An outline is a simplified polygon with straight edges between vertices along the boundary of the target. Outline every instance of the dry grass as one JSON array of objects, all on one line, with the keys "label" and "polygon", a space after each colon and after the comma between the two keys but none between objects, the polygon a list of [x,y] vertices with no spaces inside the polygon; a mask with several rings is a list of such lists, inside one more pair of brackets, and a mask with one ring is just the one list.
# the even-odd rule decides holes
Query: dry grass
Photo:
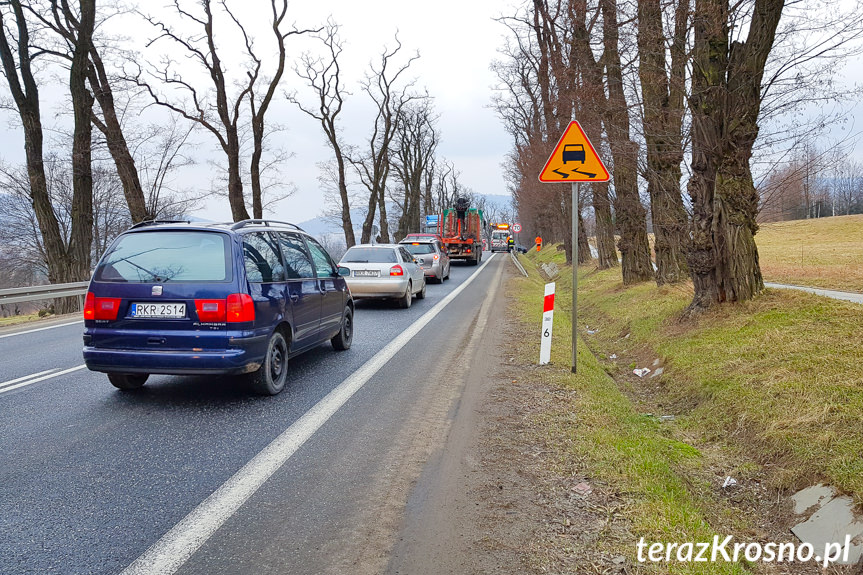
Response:
[{"label": "dry grass", "polygon": [[863,215],[853,215],[763,224],[756,237],[762,272],[766,281],[858,292],[863,292]]},{"label": "dry grass", "polygon": [[6,317],[0,317],[0,327],[20,324],[38,320],[41,319],[37,314],[28,314],[26,315],[17,315]]}]

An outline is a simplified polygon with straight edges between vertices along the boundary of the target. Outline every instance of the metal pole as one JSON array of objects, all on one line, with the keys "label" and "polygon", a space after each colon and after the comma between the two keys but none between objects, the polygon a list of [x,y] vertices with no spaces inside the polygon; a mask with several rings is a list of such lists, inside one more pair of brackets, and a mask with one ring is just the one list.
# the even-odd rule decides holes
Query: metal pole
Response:
[{"label": "metal pole", "polygon": [[572,362],[571,373],[577,373],[577,302],[578,272],[578,212],[579,208],[578,199],[578,183],[574,181],[571,185],[572,195],[572,206],[571,210],[572,228],[572,309],[571,315],[572,333]]}]

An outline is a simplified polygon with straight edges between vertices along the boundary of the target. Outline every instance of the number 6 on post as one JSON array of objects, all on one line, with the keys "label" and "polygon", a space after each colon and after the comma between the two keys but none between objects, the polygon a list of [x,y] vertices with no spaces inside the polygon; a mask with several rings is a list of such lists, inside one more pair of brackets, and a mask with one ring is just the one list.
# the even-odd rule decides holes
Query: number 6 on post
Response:
[{"label": "number 6 on post", "polygon": [[541,344],[539,365],[549,364],[550,360],[551,345],[553,322],[554,301],[555,291],[555,283],[552,282],[545,285],[544,303],[543,310]]}]

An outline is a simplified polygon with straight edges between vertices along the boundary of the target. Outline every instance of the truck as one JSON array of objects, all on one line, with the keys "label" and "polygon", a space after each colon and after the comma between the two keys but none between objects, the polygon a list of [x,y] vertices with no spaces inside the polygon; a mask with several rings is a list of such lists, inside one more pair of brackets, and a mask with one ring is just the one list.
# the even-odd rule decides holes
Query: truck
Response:
[{"label": "truck", "polygon": [[510,226],[506,223],[499,223],[491,225],[491,246],[490,248],[492,252],[503,252],[508,251],[508,239],[510,235]]},{"label": "truck", "polygon": [[478,265],[482,258],[482,234],[484,223],[483,214],[480,209],[470,207],[469,201],[465,198],[458,198],[455,203],[455,208],[445,209],[439,221],[439,233],[451,259],[465,261],[471,265]]}]

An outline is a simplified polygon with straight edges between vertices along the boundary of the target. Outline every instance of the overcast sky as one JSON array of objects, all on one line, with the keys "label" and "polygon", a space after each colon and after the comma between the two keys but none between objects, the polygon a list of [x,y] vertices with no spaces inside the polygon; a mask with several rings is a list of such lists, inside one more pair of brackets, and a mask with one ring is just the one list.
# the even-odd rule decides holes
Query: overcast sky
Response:
[{"label": "overcast sky", "polygon": [[[352,0],[291,0],[288,19],[301,29],[319,27],[331,17],[339,26],[344,48],[340,61],[343,81],[348,92],[344,111],[339,119],[346,142],[362,148],[372,130],[374,117],[369,97],[361,91],[359,83],[368,72],[371,61],[378,67],[383,49],[395,47],[396,32],[403,47],[392,63],[401,65],[418,52],[420,58],[412,63],[403,79],[415,81],[416,90],[427,90],[440,117],[438,127],[442,137],[437,153],[461,171],[461,183],[481,194],[507,194],[501,166],[510,147],[510,139],[490,106],[494,76],[489,69],[507,29],[493,20],[508,7],[507,1],[483,0],[437,0],[432,4],[402,0],[378,0],[363,2]],[[312,108],[315,93],[289,68],[283,77],[279,99],[272,107],[267,122],[286,127],[271,140],[292,155],[283,165],[284,178],[296,187],[296,194],[277,205],[269,216],[299,222],[318,216],[322,210],[318,164],[333,157],[320,125],[284,99],[282,92],[291,91]],[[244,0],[244,11],[237,14],[253,33],[259,53],[275,48],[265,20],[269,14],[269,0]],[[311,39],[292,37],[288,41],[289,55],[295,59],[305,50],[321,50],[322,44]],[[214,219],[231,219],[227,200],[213,200],[202,213]],[[197,138],[206,147],[215,144],[202,133]]]},{"label": "overcast sky", "polygon": [[[512,144],[490,104],[496,79],[489,68],[508,30],[493,19],[513,13],[520,0],[437,0],[425,3],[414,0],[290,0],[288,20],[303,29],[322,26],[330,16],[340,27],[345,49],[341,59],[344,82],[349,93],[341,122],[346,143],[362,147],[372,128],[373,114],[368,96],[360,91],[359,82],[368,71],[370,61],[378,64],[382,50],[394,47],[396,32],[403,46],[398,64],[419,51],[420,58],[411,65],[406,77],[415,79],[417,88],[427,90],[440,117],[438,126],[442,139],[437,154],[453,163],[461,174],[461,183],[481,194],[508,194],[502,168]],[[296,187],[296,193],[265,215],[298,223],[322,214],[318,164],[332,157],[319,124],[288,103],[283,96],[284,91],[295,92],[300,99],[311,103],[314,96],[289,67],[283,78],[278,98],[272,107],[266,122],[286,128],[270,141],[292,155],[281,167],[286,185]],[[145,50],[146,40],[155,37],[154,29],[137,16],[108,21],[106,33],[130,35],[125,45],[142,53],[141,58],[155,60],[169,52],[188,73],[189,65],[171,44],[162,41]],[[228,0],[255,39],[258,54],[272,57],[275,49],[267,23],[270,13],[269,0]],[[208,190],[213,172],[206,159],[224,163],[224,156],[213,137],[203,130],[195,136],[194,154],[199,163],[197,167],[185,169],[178,182],[184,186]],[[67,77],[42,73],[43,116],[46,123],[68,122]],[[218,48],[231,78],[245,73],[238,64],[242,45],[239,38],[229,33],[234,26],[222,19],[216,21]],[[23,137],[12,112],[3,112],[13,122],[1,124],[0,155],[5,162],[23,162]],[[231,219],[226,198],[213,198],[200,207],[197,214],[212,219]],[[166,11],[167,0],[140,1],[141,10],[177,23],[174,10]],[[288,42],[289,57],[294,61],[304,49],[319,49],[321,44],[293,37]],[[850,83],[861,77],[860,59],[855,58],[839,77]],[[863,128],[863,108],[855,107],[861,120],[834,129],[834,139],[841,138],[843,130],[857,132]],[[204,76],[199,80],[203,90],[210,85]]]}]

